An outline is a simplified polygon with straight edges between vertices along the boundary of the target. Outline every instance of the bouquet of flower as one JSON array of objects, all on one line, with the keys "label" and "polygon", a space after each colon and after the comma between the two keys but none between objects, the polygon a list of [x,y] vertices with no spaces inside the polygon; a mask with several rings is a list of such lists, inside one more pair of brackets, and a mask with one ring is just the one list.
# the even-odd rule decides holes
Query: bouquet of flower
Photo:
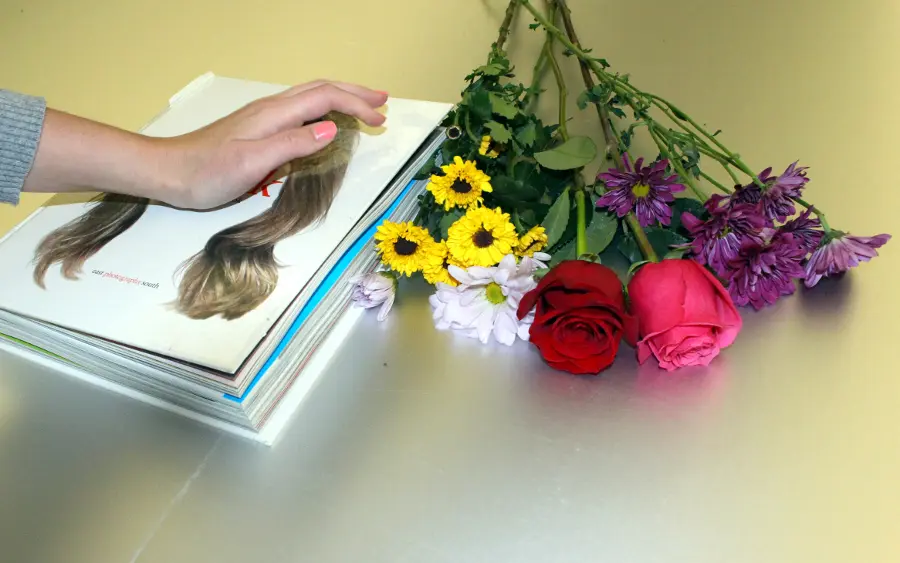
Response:
[{"label": "bouquet of flower", "polygon": [[[872,258],[891,235],[855,236],[831,227],[822,211],[804,199],[808,169],[794,161],[776,175],[771,167],[756,173],[714,133],[665,98],[642,90],[580,45],[566,0],[549,0],[541,11],[528,0],[511,0],[487,62],[468,75],[461,99],[445,120],[447,140],[418,177],[429,181],[414,222],[381,224],[374,238],[383,268],[355,281],[354,300],[363,307],[381,306],[380,320],[391,310],[399,276],[421,275],[435,290],[430,299],[437,329],[455,330],[486,343],[492,339],[509,346],[519,339],[531,342],[550,366],[576,374],[598,374],[612,364],[623,340],[635,349],[639,363],[654,358],[663,369],[706,364],[734,342],[743,324],[737,307],[763,308],[794,292],[798,281],[810,289],[826,276],[836,276]],[[584,85],[577,99],[579,109],[594,106],[605,143],[602,168],[590,182],[584,180],[583,169],[599,155],[592,138],[568,134],[566,104],[568,92],[557,55],[558,43],[563,58],[578,60]],[[517,82],[503,48],[513,17],[522,8],[535,20],[529,27],[546,35],[530,87]],[[548,69],[553,73],[559,92],[558,123],[548,125],[534,114],[542,74]],[[637,156],[636,137],[644,133],[656,154]]]}]

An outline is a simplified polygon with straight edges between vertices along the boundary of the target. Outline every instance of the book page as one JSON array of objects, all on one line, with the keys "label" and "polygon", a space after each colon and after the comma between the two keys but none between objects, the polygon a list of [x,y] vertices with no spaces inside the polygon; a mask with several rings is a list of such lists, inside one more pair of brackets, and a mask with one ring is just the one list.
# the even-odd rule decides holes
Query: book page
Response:
[{"label": "book page", "polygon": [[[64,278],[59,263],[52,264],[44,277],[44,289],[34,279],[35,250],[46,235],[83,215],[91,206],[85,196],[59,196],[0,241],[0,308],[127,345],[233,374],[286,307],[444,117],[450,104],[391,98],[385,108],[388,118],[383,128],[362,128],[359,142],[343,182],[325,219],[303,231],[278,242],[273,250],[277,265],[277,282],[266,300],[234,319],[218,315],[203,319],[188,318],[174,307],[183,270],[179,268],[200,251],[216,233],[259,215],[275,203],[283,187],[279,181],[232,205],[213,211],[187,211],[152,203],[132,225],[106,243],[85,262],[76,280]],[[216,77],[178,100],[143,132],[155,136],[171,136],[194,130],[235,110],[254,99],[282,90],[283,86]]]}]

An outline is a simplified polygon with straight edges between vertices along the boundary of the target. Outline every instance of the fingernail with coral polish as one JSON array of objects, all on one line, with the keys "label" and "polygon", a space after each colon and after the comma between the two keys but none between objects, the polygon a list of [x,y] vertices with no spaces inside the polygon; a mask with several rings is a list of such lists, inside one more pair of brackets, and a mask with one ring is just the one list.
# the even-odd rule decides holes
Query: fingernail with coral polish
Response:
[{"label": "fingernail with coral polish", "polygon": [[330,121],[326,121],[316,124],[313,128],[314,136],[316,140],[328,140],[334,137],[337,131],[337,127],[335,123]]},{"label": "fingernail with coral polish", "polygon": [[389,93],[386,91],[380,90],[376,90],[376,92],[387,97],[389,96]]}]

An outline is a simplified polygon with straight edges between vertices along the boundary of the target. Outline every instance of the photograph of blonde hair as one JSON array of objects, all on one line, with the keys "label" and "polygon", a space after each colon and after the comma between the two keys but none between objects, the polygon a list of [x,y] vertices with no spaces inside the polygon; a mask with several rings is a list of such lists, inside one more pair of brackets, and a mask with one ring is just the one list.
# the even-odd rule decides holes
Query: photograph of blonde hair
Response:
[{"label": "photograph of blonde hair", "polygon": [[[332,112],[321,119],[335,121],[338,131],[334,140],[318,152],[286,164],[283,168],[286,178],[272,206],[255,217],[214,234],[202,250],[183,263],[175,274],[182,273],[174,309],[192,319],[204,319],[217,315],[229,320],[238,318],[260,305],[274,291],[278,278],[278,266],[274,253],[276,243],[299,232],[325,217],[342,182],[359,137],[359,122],[351,116]],[[63,277],[75,280],[84,262],[116,237],[128,230],[143,214],[149,203],[147,199],[114,194],[104,194],[95,199],[96,203],[87,213],[54,231],[44,238],[36,250],[34,280],[43,289],[46,272],[55,263],[60,263]]]},{"label": "photograph of blonde hair", "polygon": [[190,318],[203,319],[218,315],[229,320],[238,318],[260,305],[273,292],[278,280],[278,266],[274,253],[276,243],[301,231],[326,215],[342,182],[358,139],[359,125],[355,118],[331,112],[322,119],[336,122],[338,132],[334,140],[321,151],[289,163],[287,177],[272,207],[253,218],[223,230],[211,237],[203,249],[179,268],[183,273],[178,292],[177,310]]},{"label": "photograph of blonde hair", "polygon": [[116,237],[128,230],[145,213],[149,199],[117,194],[102,194],[93,200],[95,203],[87,213],[50,233],[39,244],[35,252],[33,279],[40,288],[45,288],[44,279],[49,268],[55,263],[60,262],[62,275],[67,279],[76,280],[85,261]]}]

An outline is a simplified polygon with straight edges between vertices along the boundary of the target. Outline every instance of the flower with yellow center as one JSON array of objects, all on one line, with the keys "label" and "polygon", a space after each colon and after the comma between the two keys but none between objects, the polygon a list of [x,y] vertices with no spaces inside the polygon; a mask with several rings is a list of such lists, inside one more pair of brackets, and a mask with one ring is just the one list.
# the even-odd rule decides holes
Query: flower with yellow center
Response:
[{"label": "flower with yellow center", "polygon": [[483,136],[478,153],[489,158],[496,158],[499,156],[499,152],[495,149],[491,149],[492,140],[490,136]]},{"label": "flower with yellow center", "polygon": [[458,286],[458,281],[452,277],[448,269],[450,265],[461,266],[453,258],[449,256],[449,251],[445,240],[435,244],[424,261],[422,270],[424,278],[429,284],[444,283],[451,286]]},{"label": "flower with yellow center", "polygon": [[461,157],[455,155],[453,163],[441,167],[444,175],[432,175],[427,188],[433,195],[436,202],[448,211],[454,207],[468,208],[483,203],[482,193],[487,192],[492,192],[490,177],[478,169],[474,161],[463,161]]},{"label": "flower with yellow center", "polygon": [[436,243],[426,229],[415,225],[411,222],[399,223],[386,221],[378,227],[374,237],[377,242],[376,247],[383,263],[395,271],[409,277],[413,273],[421,271],[426,260]]},{"label": "flower with yellow center", "polygon": [[520,238],[515,249],[515,254],[520,257],[524,256],[533,257],[535,252],[539,252],[544,249],[548,241],[548,237],[543,226],[538,225],[533,227]]},{"label": "flower with yellow center", "polygon": [[519,241],[509,215],[498,208],[492,209],[480,207],[470,209],[449,228],[447,244],[450,256],[464,267],[477,266],[492,266],[498,264],[506,254],[510,254]]}]

